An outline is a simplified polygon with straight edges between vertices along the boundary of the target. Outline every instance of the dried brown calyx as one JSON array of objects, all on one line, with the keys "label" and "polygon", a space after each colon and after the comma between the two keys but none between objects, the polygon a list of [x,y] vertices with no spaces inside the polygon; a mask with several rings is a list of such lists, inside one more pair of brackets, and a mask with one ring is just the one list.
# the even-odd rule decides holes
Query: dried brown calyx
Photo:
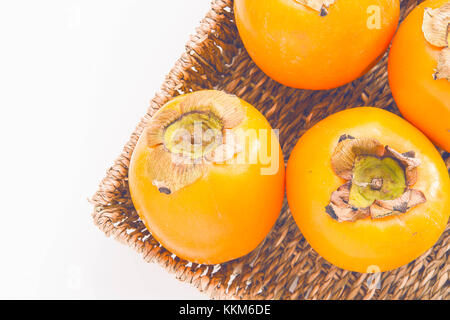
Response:
[{"label": "dried brown calyx", "polygon": [[234,157],[242,149],[232,129],[238,126],[245,118],[245,111],[242,107],[240,101],[237,97],[220,91],[210,90],[204,90],[188,94],[179,104],[161,110],[152,118],[145,132],[148,147],[150,147],[148,172],[152,182],[161,193],[170,194],[175,192],[184,187],[193,183],[207,173],[211,163],[222,163]]},{"label": "dried brown calyx", "polygon": [[445,79],[450,81],[450,51],[449,47],[450,39],[450,1],[437,9],[425,8],[422,29],[425,39],[434,46],[442,48],[438,58],[438,62],[436,70],[433,75],[434,79]]},{"label": "dried brown calyx", "polygon": [[318,12],[319,12],[320,16],[325,16],[328,14],[328,10],[329,6],[336,2],[336,0],[295,0],[295,1],[312,9]]},{"label": "dried brown calyx", "polygon": [[421,191],[410,188],[417,180],[417,169],[420,165],[420,161],[413,151],[400,153],[388,146],[384,146],[375,139],[369,138],[357,138],[344,134],[339,140],[331,159],[331,165],[335,174],[348,181],[331,194],[329,205],[326,208],[326,212],[334,219],[340,221],[355,221],[369,216],[374,219],[407,212],[411,208],[426,201],[425,195]]}]

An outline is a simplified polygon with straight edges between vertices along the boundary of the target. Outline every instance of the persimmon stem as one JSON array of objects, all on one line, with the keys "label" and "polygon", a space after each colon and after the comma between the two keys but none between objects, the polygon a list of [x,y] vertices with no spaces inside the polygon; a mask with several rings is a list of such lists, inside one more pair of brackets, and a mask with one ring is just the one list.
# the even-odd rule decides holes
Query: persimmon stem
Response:
[{"label": "persimmon stem", "polygon": [[383,179],[381,178],[373,178],[370,184],[371,188],[374,190],[380,190],[382,188],[383,184]]},{"label": "persimmon stem", "polygon": [[385,200],[394,199],[400,196],[404,191],[406,187],[406,180],[404,170],[398,161],[390,157],[385,157],[381,159],[377,157],[365,155],[361,155],[356,158],[354,166],[352,184],[349,197],[349,203],[357,207],[368,207],[376,200]]},{"label": "persimmon stem", "polygon": [[192,159],[197,159],[202,157],[207,152],[219,146],[222,142],[222,133],[223,127],[219,118],[211,113],[197,111],[186,113],[166,127],[164,134],[164,145],[169,152],[180,155],[186,156]]}]

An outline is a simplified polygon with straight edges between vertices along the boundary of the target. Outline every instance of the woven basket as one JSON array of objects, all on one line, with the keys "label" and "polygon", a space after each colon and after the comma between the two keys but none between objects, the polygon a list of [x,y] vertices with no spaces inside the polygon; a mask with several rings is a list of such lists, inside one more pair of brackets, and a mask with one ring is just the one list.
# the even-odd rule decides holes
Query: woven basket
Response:
[{"label": "woven basket", "polygon": [[[319,256],[305,240],[296,225],[285,202],[280,216],[271,232],[257,249],[242,258],[216,266],[192,264],[175,256],[163,248],[152,236],[139,218],[130,199],[127,176],[130,158],[139,136],[154,112],[170,99],[179,94],[201,89],[218,89],[235,94],[257,107],[266,116],[273,127],[280,129],[280,140],[286,161],[299,137],[309,128],[328,115],[344,109],[364,105],[384,108],[398,114],[388,85],[386,67],[386,55],[367,75],[340,88],[324,91],[300,90],[286,87],[270,79],[252,62],[242,44],[235,25],[231,0],[214,0],[211,9],[186,45],[186,51],[177,62],[166,78],[159,93],[154,97],[148,110],[125,146],[122,153],[107,172],[92,200],[95,207],[93,217],[95,224],[108,236],[112,236],[134,248],[149,262],[157,262],[182,281],[189,282],[202,291],[217,299],[233,298],[242,299],[448,299],[450,291],[448,283],[450,272],[448,250],[450,246],[449,226],[435,246],[413,262],[396,270],[375,275],[345,271],[332,265]],[[402,0],[402,18],[421,1]],[[442,152],[448,168],[450,164],[449,154]]]}]

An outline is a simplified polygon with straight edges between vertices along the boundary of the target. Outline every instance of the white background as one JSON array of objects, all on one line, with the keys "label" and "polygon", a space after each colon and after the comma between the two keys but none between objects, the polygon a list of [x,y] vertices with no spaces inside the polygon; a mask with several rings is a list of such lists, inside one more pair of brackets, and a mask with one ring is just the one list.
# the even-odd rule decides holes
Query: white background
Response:
[{"label": "white background", "polygon": [[0,298],[65,298],[204,299],[208,298],[188,284],[180,282],[158,265],[145,263],[134,250],[106,236],[93,225],[91,215],[92,207],[87,200],[96,190],[107,169],[119,154],[171,67],[184,50],[184,45],[210,7],[210,0],[94,0],[78,1],[56,0],[0,0],[0,137],[1,141],[0,222]]}]

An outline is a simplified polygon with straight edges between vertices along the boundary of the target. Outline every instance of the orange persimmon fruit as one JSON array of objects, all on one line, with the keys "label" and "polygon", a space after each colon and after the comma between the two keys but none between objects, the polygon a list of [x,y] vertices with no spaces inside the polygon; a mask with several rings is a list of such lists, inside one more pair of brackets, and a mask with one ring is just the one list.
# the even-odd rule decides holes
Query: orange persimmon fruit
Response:
[{"label": "orange persimmon fruit", "polygon": [[399,0],[393,0],[272,0],[264,1],[256,0],[234,0],[234,14],[239,33],[244,45],[254,62],[271,78],[287,86],[296,88],[317,90],[334,88],[350,82],[366,73],[386,50],[397,28],[399,17]]},{"label": "orange persimmon fruit", "polygon": [[347,270],[361,272],[388,271],[409,263],[434,245],[446,228],[450,211],[450,188],[449,175],[443,160],[433,144],[417,129],[405,120],[390,112],[378,108],[360,107],[335,113],[316,124],[301,137],[290,155],[286,173],[286,185],[288,202],[295,221],[310,246],[330,263]]},{"label": "orange persimmon fruit", "polygon": [[129,171],[129,186],[132,200],[139,216],[153,236],[167,249],[179,257],[195,263],[214,264],[225,262],[242,256],[253,250],[266,236],[274,224],[280,212],[284,196],[285,174],[283,157],[277,136],[264,116],[254,107],[233,95],[213,90],[203,90],[175,97],[156,112],[142,133],[132,155]]},{"label": "orange persimmon fruit", "polygon": [[[450,54],[449,43],[450,35],[448,31],[450,20],[450,0],[428,0],[413,9],[403,22],[394,38],[389,56],[388,69],[389,81],[393,96],[402,115],[430,138],[438,146],[450,153]],[[437,17],[438,22],[442,22],[442,41],[433,41],[433,35],[430,31],[428,25],[433,24],[432,17]],[[437,9],[447,7],[446,12],[438,14]],[[446,16],[446,22],[441,20],[441,16]],[[438,67],[440,63],[443,70],[439,72]],[[426,33],[431,33],[427,37]]]}]

